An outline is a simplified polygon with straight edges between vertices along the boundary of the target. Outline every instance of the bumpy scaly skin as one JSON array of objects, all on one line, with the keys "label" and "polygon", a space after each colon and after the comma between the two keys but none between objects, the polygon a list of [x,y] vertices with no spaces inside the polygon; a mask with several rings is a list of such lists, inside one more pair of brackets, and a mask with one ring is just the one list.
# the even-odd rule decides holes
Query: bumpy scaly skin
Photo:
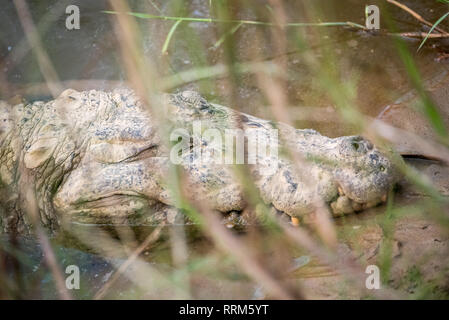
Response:
[{"label": "bumpy scaly skin", "polygon": [[[1,199],[4,207],[8,207],[0,221],[5,231],[13,228],[26,229],[28,224],[21,210],[19,193],[20,163],[34,178],[41,218],[43,224],[54,230],[62,216],[86,223],[146,223],[173,222],[177,212],[166,184],[170,164],[169,151],[161,137],[161,128],[132,91],[122,89],[107,93],[100,91],[79,92],[68,89],[56,99],[47,103],[39,102],[11,107],[0,103],[0,136],[1,140],[0,169],[2,185],[10,191],[8,199]],[[270,129],[279,128],[279,136],[291,150],[305,160],[295,166],[285,158],[276,159],[271,156],[259,156],[255,165],[250,166],[250,172],[265,201],[291,216],[300,217],[313,211],[315,202],[318,197],[328,204],[336,216],[361,210],[383,201],[396,176],[391,162],[367,141],[360,137],[342,137],[331,139],[311,130],[298,130],[283,124],[277,124],[237,112],[225,107],[209,103],[195,92],[186,91],[178,94],[161,96],[160,101],[152,101],[159,118],[169,120],[170,127],[164,129],[183,128],[192,133],[192,122],[199,119],[203,128],[215,128],[221,131],[238,127],[243,130],[258,129],[267,136]],[[187,172],[192,197],[201,201],[208,201],[213,208],[222,212],[243,211],[245,204],[242,189],[234,176],[233,166],[211,163],[200,163],[193,152],[182,157],[181,164]],[[203,139],[192,150],[213,151],[214,146]]]}]

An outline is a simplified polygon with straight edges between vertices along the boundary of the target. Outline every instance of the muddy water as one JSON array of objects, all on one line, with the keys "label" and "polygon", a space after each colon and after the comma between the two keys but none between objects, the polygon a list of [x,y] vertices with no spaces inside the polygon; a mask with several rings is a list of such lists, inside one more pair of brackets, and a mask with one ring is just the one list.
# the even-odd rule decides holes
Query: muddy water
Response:
[{"label": "muddy water", "polygon": [[[406,72],[391,40],[384,36],[368,36],[350,29],[328,28],[321,33],[308,29],[304,36],[310,47],[298,46],[293,32],[289,30],[289,42],[281,52],[272,44],[271,30],[264,27],[243,25],[235,34],[233,43],[234,61],[243,63],[255,59],[259,61],[274,61],[280,57],[286,58],[288,73],[287,87],[289,111],[298,128],[314,128],[329,136],[356,133],[356,129],[340,121],[335,104],[307,62],[307,54],[320,61],[329,49],[342,81],[356,81],[354,106],[367,115],[376,116],[382,109],[410,89]],[[42,29],[42,41],[64,87],[71,87],[79,90],[92,89],[108,90],[119,85],[126,84],[127,76],[121,60],[120,47],[115,37],[110,17],[100,11],[110,8],[105,0],[88,1],[74,0],[67,1],[29,0],[29,4],[34,20]],[[147,59],[153,63],[161,77],[192,69],[226,62],[228,57],[223,45],[218,48],[214,46],[221,37],[220,25],[208,23],[183,23],[175,32],[166,55],[160,52],[173,22],[156,20],[138,20],[143,37],[141,41]],[[35,58],[24,41],[24,36],[11,1],[3,0],[0,12],[0,61],[8,89],[0,92],[2,100],[18,94],[30,100],[51,98]],[[258,116],[271,117],[267,100],[255,76],[245,75],[239,77],[235,97],[230,95],[229,79],[216,79],[186,84],[172,90],[195,89],[211,100]],[[57,254],[63,266],[75,261],[81,266],[84,282],[92,285],[78,297],[91,297],[110,277],[115,265],[123,263],[126,252],[110,254],[105,260],[77,240],[67,235],[62,235],[55,240]],[[368,212],[337,222],[339,234],[347,242],[341,249],[343,255],[360,246],[367,261],[376,257],[382,235],[379,225],[386,207],[379,207]],[[303,252],[290,258],[297,265],[292,278],[313,279],[306,284],[317,297],[332,297],[339,294],[341,281],[333,270]],[[224,275],[213,280],[193,279],[195,297],[214,298],[251,298],[264,295],[241,275],[231,269]],[[176,1],[136,1],[130,1],[132,10],[159,15],[202,17],[217,17],[208,0]],[[352,21],[363,25],[365,1],[345,0],[345,5],[339,0],[321,0],[312,2],[321,21]],[[32,297],[50,297],[54,295],[50,274],[46,274],[39,245],[29,240],[22,240],[26,255],[31,261],[25,275],[41,281],[42,287]],[[442,43],[437,49],[427,45],[419,54],[415,52],[419,42],[407,41],[425,80],[434,77],[448,62],[435,60],[447,49]],[[259,1],[252,7],[246,7],[239,1],[231,1],[230,12],[233,18],[266,21],[272,16],[266,1]],[[168,228],[158,245],[144,254],[144,259],[161,269],[170,268],[171,254]],[[311,1],[293,1],[285,1],[288,22],[312,22]],[[402,1],[431,21],[436,21],[446,10],[444,4],[432,0],[424,1]],[[197,258],[214,253],[210,243],[199,236],[195,226],[186,229],[190,253]],[[389,7],[400,31],[427,31],[409,16],[397,8]],[[73,31],[66,30],[64,10],[66,4],[77,4],[81,11],[81,29]],[[437,237],[437,232],[420,220],[409,222],[405,230],[428,230],[428,238],[434,236],[447,245],[447,240]],[[131,283],[124,281],[114,291],[117,297],[139,295]],[[136,230],[139,240],[143,240],[155,228],[140,228]],[[407,236],[401,243],[411,246],[418,241]],[[331,285],[335,285],[335,292],[331,294],[322,292]],[[369,4],[379,4],[385,1],[369,1]],[[96,230],[86,226],[83,230]]]}]

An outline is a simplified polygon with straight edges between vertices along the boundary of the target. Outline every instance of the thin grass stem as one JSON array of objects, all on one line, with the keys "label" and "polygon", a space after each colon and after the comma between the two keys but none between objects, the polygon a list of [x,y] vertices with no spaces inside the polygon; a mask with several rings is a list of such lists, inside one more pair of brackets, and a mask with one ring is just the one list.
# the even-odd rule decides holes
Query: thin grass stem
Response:
[{"label": "thin grass stem", "polygon": [[[329,22],[307,23],[287,23],[279,25],[275,23],[269,22],[249,20],[221,19],[205,18],[183,17],[165,16],[161,16],[143,13],[128,12],[126,13],[130,15],[138,18],[145,19],[152,19],[174,21],[200,22],[211,23],[223,23],[257,25],[275,27],[327,27],[344,26],[357,28],[365,30],[366,28],[359,24],[352,22]],[[112,14],[119,14],[119,12],[113,11],[102,11],[103,13]]]},{"label": "thin grass stem", "polygon": [[449,15],[449,12],[448,12],[442,16],[438,19],[429,31],[426,36],[421,43],[418,49],[416,50],[418,51],[420,50],[427,40],[429,36],[438,25],[440,23]]},{"label": "thin grass stem", "polygon": [[175,23],[171,28],[164,43],[162,50],[162,54],[166,54],[168,49],[169,44],[174,33],[177,28],[182,21],[183,20],[179,20],[175,22]]}]

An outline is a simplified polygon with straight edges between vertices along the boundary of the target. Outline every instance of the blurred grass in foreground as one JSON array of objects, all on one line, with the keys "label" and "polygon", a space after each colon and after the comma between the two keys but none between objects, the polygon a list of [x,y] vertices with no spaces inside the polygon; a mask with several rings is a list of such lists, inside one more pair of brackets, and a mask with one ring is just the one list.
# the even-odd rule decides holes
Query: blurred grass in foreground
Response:
[{"label": "blurred grass in foreground", "polygon": [[[189,16],[181,1],[171,1],[170,15],[132,12],[125,0],[110,0],[111,10],[106,11],[114,22],[116,35],[122,47],[121,53],[129,82],[146,103],[149,111],[161,124],[164,120],[154,98],[157,92],[176,89],[195,82],[205,95],[216,86],[215,79],[223,80],[225,89],[235,104],[229,106],[239,110],[238,94],[241,77],[247,75],[257,78],[258,87],[270,107],[266,112],[276,121],[290,122],[287,86],[292,75],[285,60],[288,49],[296,50],[309,68],[321,94],[332,101],[345,124],[353,126],[361,133],[369,131],[370,118],[365,116],[357,106],[356,99],[359,77],[355,72],[348,75],[339,64],[332,46],[325,42],[332,37],[327,27],[343,28],[347,32],[366,30],[361,24],[350,22],[320,22],[323,16],[320,6],[309,2],[302,5],[303,14],[309,22],[289,22],[283,1],[270,0],[263,9],[247,0],[237,4],[231,0],[209,1],[211,17],[198,18]],[[293,257],[309,255],[342,276],[342,284],[361,291],[361,297],[389,298],[404,297],[391,289],[373,293],[364,289],[365,275],[362,265],[350,261],[339,261],[334,221],[319,200],[316,205],[318,219],[315,223],[294,228],[284,221],[273,217],[261,199],[246,167],[237,167],[236,171],[249,200],[248,214],[257,221],[266,223],[250,225],[243,235],[226,229],[218,217],[203,204],[192,202],[184,188],[185,177],[179,167],[173,166],[167,182],[178,206],[199,225],[191,227],[178,226],[165,233],[158,228],[142,239],[133,228],[124,227],[116,228],[114,234],[96,227],[88,232],[81,232],[65,224],[66,231],[84,247],[105,257],[120,256],[125,262],[115,264],[116,270],[103,287],[95,293],[81,292],[91,298],[195,298],[200,296],[193,285],[201,279],[204,283],[216,281],[235,281],[253,284],[264,289],[265,297],[289,299],[305,298],[309,292],[288,271]],[[395,154],[399,169],[429,196],[409,206],[396,206],[394,195],[390,196],[382,222],[383,236],[379,259],[384,285],[388,287],[395,222],[400,216],[429,214],[449,230],[448,218],[446,213],[447,199]],[[423,103],[420,109],[440,138],[437,143],[448,146],[448,136],[443,120],[424,89],[420,75],[408,47],[400,40],[389,39],[397,45],[398,56],[403,61],[410,80],[420,95]],[[167,70],[163,76],[159,74],[158,66],[147,58],[142,47],[142,27],[134,18],[144,19],[149,25],[154,20],[165,20],[171,25],[160,50],[165,58]],[[189,23],[205,23],[217,25],[214,49],[224,51],[218,62],[211,64],[201,36]],[[182,48],[196,65],[193,69],[179,71],[171,68],[170,58],[177,50],[176,34],[184,30],[191,40],[190,45]],[[245,24],[257,27],[251,42],[246,44],[253,59],[239,61],[236,45]],[[0,272],[0,291],[3,297],[24,298],[27,284],[12,283]],[[164,242],[170,244],[158,258],[170,266],[166,268],[146,263],[142,252],[156,250]],[[209,241],[207,250],[197,252],[195,244],[189,238],[191,228]],[[57,77],[45,61],[45,50],[34,37],[35,49],[45,62],[41,73],[50,72],[49,82],[58,82]],[[125,296],[114,295],[114,289],[120,278],[127,278],[139,291],[124,290]],[[269,44],[276,58],[266,61],[255,49],[262,43]],[[433,291],[423,285],[423,289],[411,299],[434,297]],[[306,160],[286,149],[287,156],[299,166]],[[371,132],[379,145],[391,149],[391,142]],[[13,249],[2,248],[1,252],[11,257],[25,258]],[[257,19],[238,19],[239,10],[252,13]],[[418,281],[421,276],[418,268],[409,272],[410,281]],[[265,10],[263,17],[270,16],[271,21],[258,19],[261,10]],[[161,136],[167,136],[166,126],[161,125]],[[37,282],[27,282],[38,286],[41,275],[37,274]]]}]

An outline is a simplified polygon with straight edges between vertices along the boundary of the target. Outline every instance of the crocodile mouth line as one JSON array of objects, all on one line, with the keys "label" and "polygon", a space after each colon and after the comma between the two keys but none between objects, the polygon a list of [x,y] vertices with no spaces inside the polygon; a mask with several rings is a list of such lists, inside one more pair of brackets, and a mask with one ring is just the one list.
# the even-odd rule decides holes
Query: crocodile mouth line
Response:
[{"label": "crocodile mouth line", "polygon": [[345,192],[341,186],[338,186],[338,193],[337,198],[329,203],[330,208],[332,213],[334,217],[342,216],[348,214],[359,212],[369,208],[371,208],[386,202],[388,194],[387,192],[378,198],[368,201],[359,202],[353,199]]},{"label": "crocodile mouth line", "polygon": [[104,194],[100,196],[90,199],[82,199],[75,201],[77,202],[72,203],[72,207],[76,209],[87,209],[91,208],[93,209],[108,206],[119,204],[128,201],[136,200],[143,201],[141,200],[149,201],[148,197],[140,193],[133,191],[121,191],[119,192],[113,192],[108,194]]}]

